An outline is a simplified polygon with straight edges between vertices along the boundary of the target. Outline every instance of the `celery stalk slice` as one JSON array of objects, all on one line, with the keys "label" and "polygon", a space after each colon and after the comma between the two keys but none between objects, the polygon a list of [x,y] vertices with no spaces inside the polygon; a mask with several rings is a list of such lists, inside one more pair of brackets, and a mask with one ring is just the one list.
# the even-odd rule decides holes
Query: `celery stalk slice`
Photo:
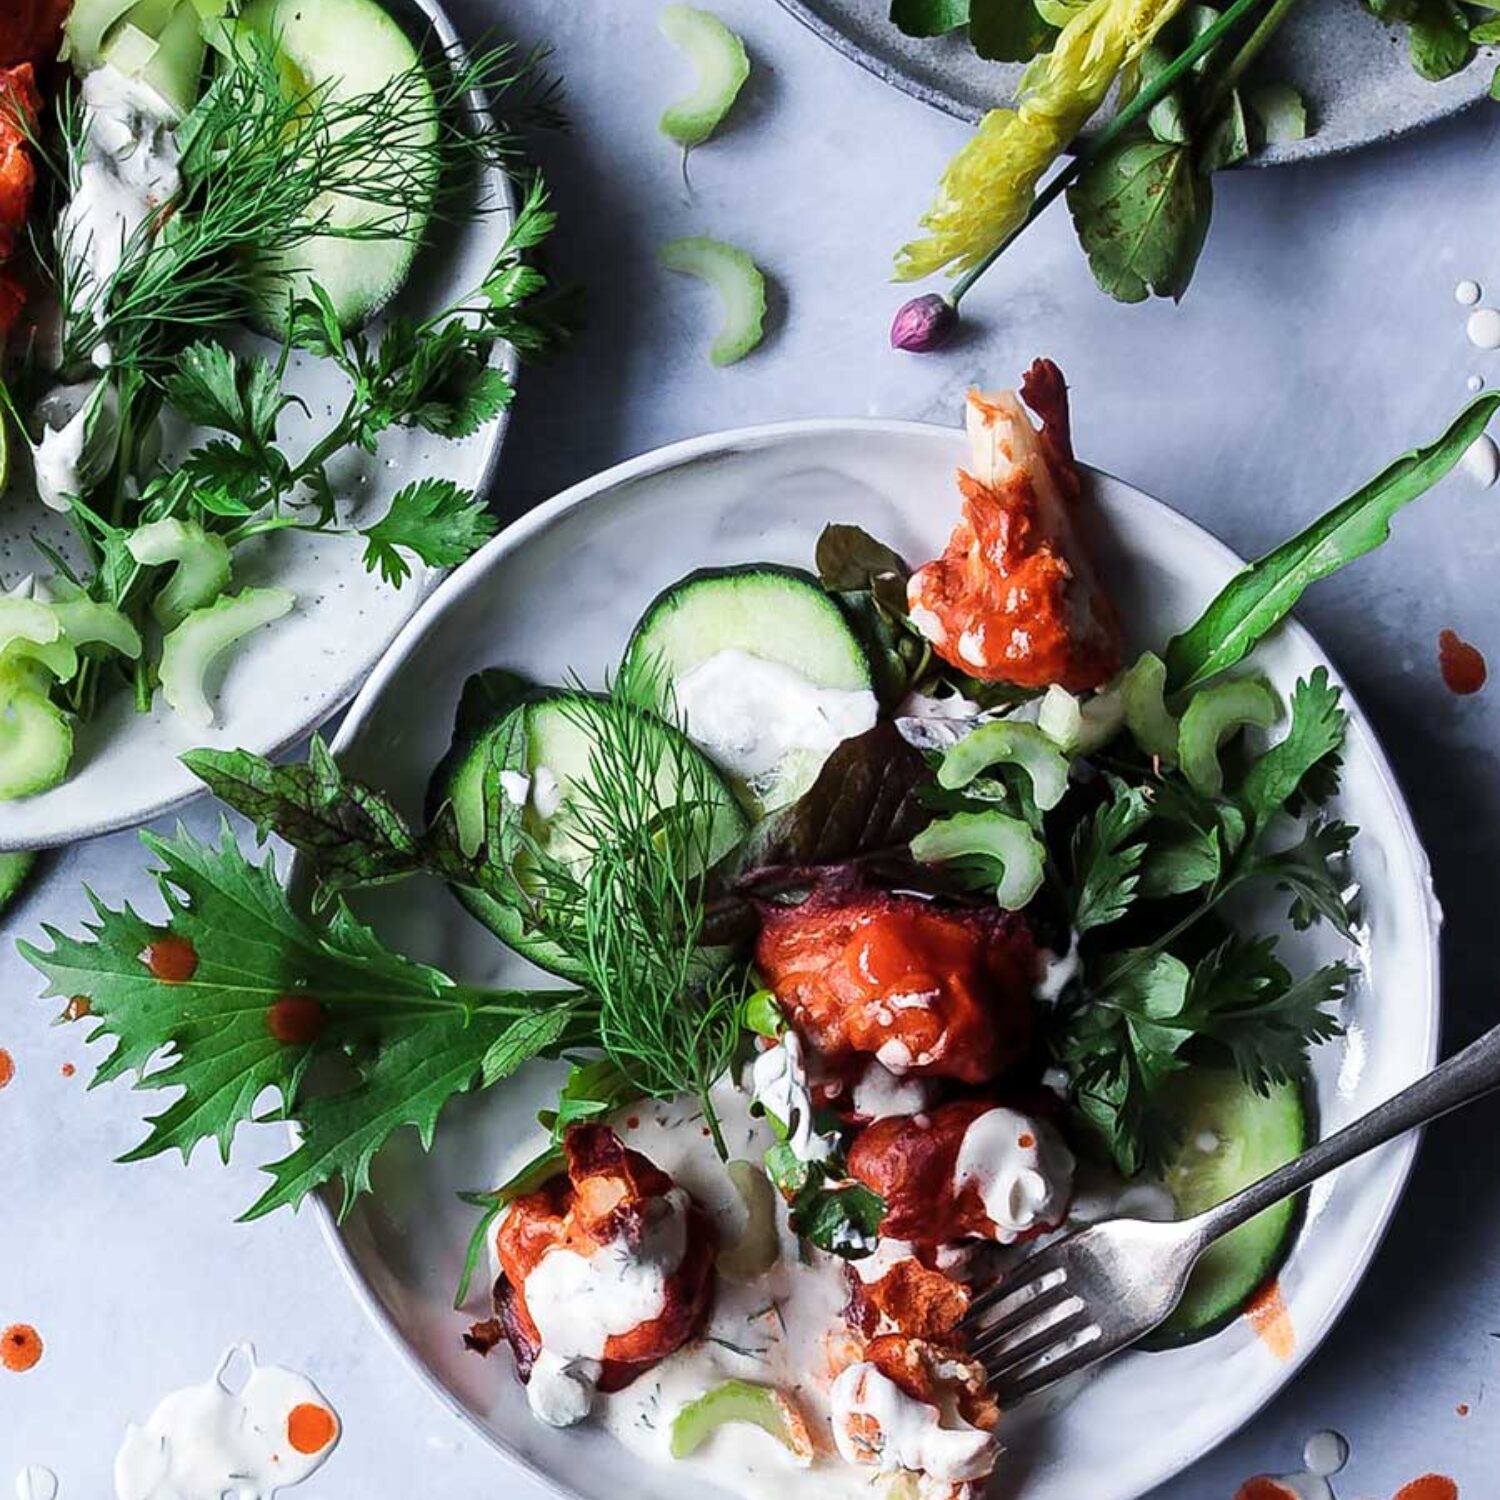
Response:
[{"label": "celery stalk slice", "polygon": [[230,551],[223,538],[208,532],[198,523],[166,518],[142,525],[127,539],[126,546],[133,560],[144,566],[177,565],[174,572],[152,602],[152,614],[165,629],[171,630],[192,611],[209,604],[227,589],[231,578]]},{"label": "celery stalk slice", "polygon": [[732,364],[751,352],[762,341],[766,306],[765,280],[761,271],[743,250],[701,235],[672,241],[660,247],[659,258],[665,268],[704,280],[718,292],[724,304],[724,321],[710,347],[709,358],[717,367]]},{"label": "celery stalk slice", "polygon": [[660,128],[665,136],[687,149],[702,144],[712,136],[727,115],[749,74],[750,64],[742,39],[710,12],[683,4],[667,4],[657,22],[662,35],[685,54],[698,75],[693,92],[669,106],[661,117]]},{"label": "celery stalk slice", "polygon": [[1270,728],[1278,716],[1277,699],[1265,682],[1248,677],[1203,689],[1192,698],[1179,721],[1178,755],[1182,771],[1191,786],[1203,796],[1216,797],[1222,792],[1224,779],[1218,751],[1225,740],[1242,727]]},{"label": "celery stalk slice", "polygon": [[1069,768],[1068,759],[1051,738],[1035,725],[1001,720],[979,725],[948,750],[936,776],[941,787],[955,790],[968,785],[994,764],[1005,763],[1018,765],[1029,777],[1036,806],[1044,812],[1055,807],[1067,791]]},{"label": "celery stalk slice", "polygon": [[290,591],[278,588],[246,588],[237,595],[225,595],[211,605],[192,611],[163,641],[159,671],[160,684],[167,703],[192,726],[204,729],[212,724],[215,716],[206,692],[206,678],[218,659],[251,632],[284,616],[292,609],[296,598]]},{"label": "celery stalk slice", "polygon": [[791,1399],[778,1389],[731,1378],[684,1406],[674,1418],[671,1429],[671,1453],[677,1460],[690,1456],[724,1425],[733,1422],[751,1423],[781,1442],[802,1468],[810,1465],[815,1451],[806,1421]]}]

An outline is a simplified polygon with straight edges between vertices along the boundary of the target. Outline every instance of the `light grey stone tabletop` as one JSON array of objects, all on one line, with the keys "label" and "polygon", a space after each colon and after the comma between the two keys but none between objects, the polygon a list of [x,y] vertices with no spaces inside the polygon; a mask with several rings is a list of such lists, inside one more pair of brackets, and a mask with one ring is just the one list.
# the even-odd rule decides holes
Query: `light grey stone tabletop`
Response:
[{"label": "light grey stone tabletop", "polygon": [[[1464,399],[1470,374],[1500,382],[1500,357],[1468,346],[1453,284],[1469,276],[1500,293],[1500,111],[1481,110],[1386,148],[1306,167],[1241,172],[1218,182],[1215,226],[1185,304],[1120,308],[1096,293],[1060,212],[1047,217],[972,299],[973,324],[957,348],[925,360],[890,352],[885,331],[901,292],[886,282],[890,253],[911,227],[962,127],[866,76],[765,0],[715,0],[750,45],[757,69],[730,130],[692,158],[690,193],[655,118],[684,80],[653,26],[660,0],[461,0],[459,18],[471,36],[489,22],[551,45],[567,84],[572,130],[541,149],[561,216],[561,267],[589,289],[589,327],[565,360],[525,376],[500,479],[499,503],[510,517],[590,472],[674,438],[777,417],[863,413],[954,422],[968,383],[1009,381],[1039,352],[1055,357],[1071,380],[1081,455],[1180,508],[1247,554],[1270,545],[1412,443],[1435,434]],[[209,1376],[223,1347],[242,1339],[315,1377],[344,1416],[343,1447],[302,1494],[406,1500],[543,1493],[432,1403],[362,1318],[307,1216],[234,1223],[259,1190],[253,1150],[226,1170],[210,1157],[112,1165],[137,1138],[144,1098],[116,1085],[88,1093],[80,1028],[56,1027],[11,939],[83,916],[85,880],[109,898],[151,902],[137,840],[129,833],[63,852],[6,919],[0,974],[0,1039],[18,1069],[0,1099],[0,1323],[34,1323],[47,1343],[44,1360],[25,1377],[0,1373],[0,1490],[28,1462],[56,1470],[63,1500],[100,1500],[126,1420],[141,1420],[165,1391]],[[1172,1500],[1226,1500],[1250,1473],[1293,1468],[1306,1435],[1333,1426],[1353,1443],[1340,1500],[1382,1500],[1428,1470],[1453,1475],[1466,1499],[1490,1500],[1500,1479],[1500,1410],[1485,1395],[1500,1370],[1500,1105],[1484,1105],[1432,1130],[1386,1245],[1327,1344],[1277,1401],[1244,1431],[1159,1494]],[[1313,593],[1304,612],[1382,732],[1430,850],[1447,919],[1445,1045],[1451,1050],[1500,1015],[1492,954],[1500,850],[1500,696],[1450,697],[1437,675],[1437,635],[1449,625],[1500,660],[1500,495],[1455,481],[1398,523],[1390,546]],[[735,369],[716,371],[703,355],[717,313],[707,292],[656,269],[658,242],[702,231],[743,244],[775,278],[774,314],[766,347]],[[200,803],[185,818],[202,833],[217,815]]]}]

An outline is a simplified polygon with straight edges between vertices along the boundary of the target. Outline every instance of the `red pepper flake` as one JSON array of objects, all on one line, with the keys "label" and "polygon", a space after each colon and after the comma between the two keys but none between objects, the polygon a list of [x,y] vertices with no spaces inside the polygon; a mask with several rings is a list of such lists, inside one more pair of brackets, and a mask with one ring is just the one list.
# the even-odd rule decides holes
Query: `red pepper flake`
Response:
[{"label": "red pepper flake", "polygon": [[280,998],[267,1008],[265,1019],[267,1030],[274,1039],[284,1045],[309,1045],[320,1036],[327,1025],[328,1015],[322,1004],[310,995],[290,994]]},{"label": "red pepper flake", "polygon": [[1452,629],[1445,629],[1440,633],[1438,653],[1440,670],[1445,684],[1455,695],[1469,695],[1479,691],[1486,684],[1487,668],[1484,656],[1476,647],[1462,639]]},{"label": "red pepper flake", "polygon": [[0,1089],[6,1087],[13,1080],[15,1073],[15,1065],[11,1053],[0,1048]]},{"label": "red pepper flake", "polygon": [[139,956],[155,978],[165,983],[178,984],[190,981],[198,969],[199,957],[193,945],[187,938],[167,931],[149,943]]},{"label": "red pepper flake", "polygon": [[91,1003],[88,997],[83,995],[76,995],[69,1000],[62,1013],[62,1019],[69,1022],[74,1022],[91,1015],[92,1011]]},{"label": "red pepper flake", "polygon": [[26,1324],[13,1324],[0,1331],[0,1364],[13,1373],[22,1373],[30,1370],[40,1361],[43,1351],[43,1343],[35,1328]]},{"label": "red pepper flake", "polygon": [[288,1441],[297,1452],[308,1455],[320,1452],[336,1439],[339,1427],[334,1414],[325,1407],[314,1403],[302,1403],[292,1409],[287,1418]]},{"label": "red pepper flake", "polygon": [[66,1078],[70,1078],[74,1076],[76,1071],[75,1065],[70,1062],[65,1062],[61,1067],[61,1075]]},{"label": "red pepper flake", "polygon": [[1451,1478],[1433,1473],[1414,1480],[1401,1488],[1393,1500],[1459,1500],[1459,1489]]}]

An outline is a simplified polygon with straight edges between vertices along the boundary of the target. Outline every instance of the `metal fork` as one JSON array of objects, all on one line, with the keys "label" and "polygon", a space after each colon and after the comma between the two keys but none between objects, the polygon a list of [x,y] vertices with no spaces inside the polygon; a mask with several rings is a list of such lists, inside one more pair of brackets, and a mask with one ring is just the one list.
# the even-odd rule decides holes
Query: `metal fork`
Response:
[{"label": "metal fork", "polygon": [[1300,1156],[1199,1215],[1173,1223],[1120,1219],[1102,1222],[1062,1238],[1028,1257],[998,1284],[975,1299],[962,1327],[972,1353],[983,1363],[993,1394],[1002,1405],[1011,1404],[1081,1371],[1132,1344],[1163,1322],[1177,1305],[1196,1261],[1208,1246],[1261,1211],[1303,1189],[1318,1178],[1403,1133],[1500,1088],[1500,1030],[1498,1026],[1410,1086]]}]

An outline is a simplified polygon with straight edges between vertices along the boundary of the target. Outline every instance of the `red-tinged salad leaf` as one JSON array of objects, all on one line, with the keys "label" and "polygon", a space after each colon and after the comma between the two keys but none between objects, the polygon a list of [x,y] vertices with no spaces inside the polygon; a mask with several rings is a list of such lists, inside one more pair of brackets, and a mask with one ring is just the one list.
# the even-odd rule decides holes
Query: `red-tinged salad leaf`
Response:
[{"label": "red-tinged salad leaf", "polygon": [[1237,664],[1290,612],[1308,586],[1380,546],[1389,536],[1391,519],[1399,509],[1422,496],[1453,469],[1500,408],[1500,393],[1487,393],[1471,402],[1436,441],[1403,455],[1355,493],[1298,534],[1234,576],[1191,627],[1172,639],[1166,653],[1169,689],[1180,693],[1210,680]]}]

